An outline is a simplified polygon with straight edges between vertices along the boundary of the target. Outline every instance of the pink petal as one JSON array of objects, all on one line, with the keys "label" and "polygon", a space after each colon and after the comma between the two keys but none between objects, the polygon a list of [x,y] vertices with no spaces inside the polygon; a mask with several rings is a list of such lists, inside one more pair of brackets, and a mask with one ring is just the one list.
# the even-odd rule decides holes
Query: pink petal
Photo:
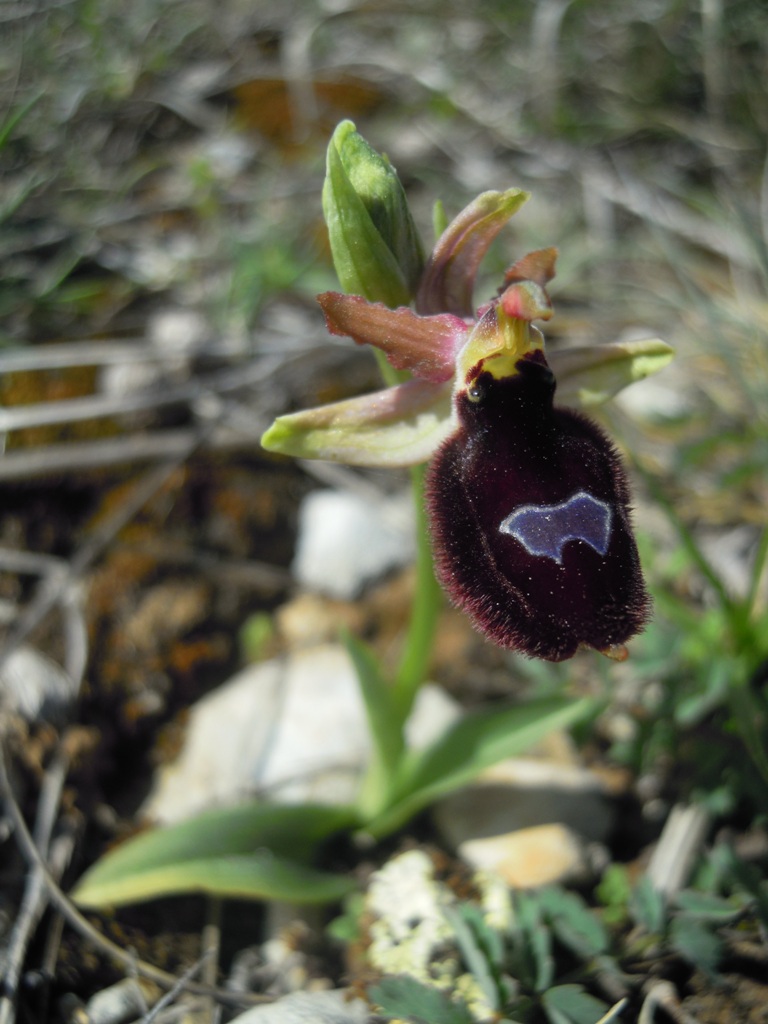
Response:
[{"label": "pink petal", "polygon": [[480,195],[455,218],[439,239],[426,265],[418,291],[416,305],[418,311],[425,314],[447,312],[468,317],[473,315],[472,296],[477,269],[490,244],[509,219],[528,198],[530,194],[518,189],[511,189],[505,192],[487,192]]},{"label": "pink petal", "polygon": [[392,310],[380,303],[371,303],[361,297],[327,291],[317,297],[325,316],[330,333],[352,337],[357,344],[370,344],[382,350],[392,366],[397,369],[408,370],[421,379],[436,383],[447,381],[453,376],[455,356],[464,342],[469,329],[464,320],[452,315],[419,316],[407,307]]}]

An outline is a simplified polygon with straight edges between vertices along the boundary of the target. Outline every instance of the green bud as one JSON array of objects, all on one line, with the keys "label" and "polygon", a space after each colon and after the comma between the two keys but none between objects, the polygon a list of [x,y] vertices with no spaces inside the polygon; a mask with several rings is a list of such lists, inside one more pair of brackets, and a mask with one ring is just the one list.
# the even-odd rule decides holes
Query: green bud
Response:
[{"label": "green bud", "polygon": [[335,268],[344,291],[393,307],[409,304],[415,293],[424,265],[423,252],[401,183],[389,160],[375,151],[356,130],[354,124],[347,120],[338,125],[328,147],[326,177],[323,190],[323,205]]}]

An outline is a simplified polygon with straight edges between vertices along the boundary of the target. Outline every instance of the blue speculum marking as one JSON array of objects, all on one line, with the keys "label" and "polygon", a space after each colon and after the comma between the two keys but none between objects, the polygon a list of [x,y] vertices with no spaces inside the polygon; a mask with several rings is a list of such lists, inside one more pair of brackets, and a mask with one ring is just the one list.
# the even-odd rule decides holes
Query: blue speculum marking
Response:
[{"label": "blue speculum marking", "polygon": [[612,509],[607,503],[596,498],[584,491],[579,491],[563,502],[553,505],[523,505],[504,519],[499,527],[500,532],[510,535],[522,544],[531,555],[551,558],[560,565],[565,544],[572,540],[581,540],[588,544],[601,555],[605,555],[609,542],[612,518]]}]

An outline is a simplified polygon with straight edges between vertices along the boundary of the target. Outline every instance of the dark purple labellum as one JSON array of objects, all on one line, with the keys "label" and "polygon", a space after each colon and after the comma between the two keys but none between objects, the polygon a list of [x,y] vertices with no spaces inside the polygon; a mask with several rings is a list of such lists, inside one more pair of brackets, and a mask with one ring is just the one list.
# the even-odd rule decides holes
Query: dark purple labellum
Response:
[{"label": "dark purple labellum", "polygon": [[497,645],[556,662],[571,657],[581,645],[608,652],[641,630],[650,611],[630,521],[629,490],[624,471],[612,443],[594,423],[576,412],[553,406],[554,379],[540,352],[518,360],[515,374],[498,378],[482,369],[456,400],[460,429],[438,451],[429,469],[427,496],[438,577],[453,601],[469,614],[477,628]]}]

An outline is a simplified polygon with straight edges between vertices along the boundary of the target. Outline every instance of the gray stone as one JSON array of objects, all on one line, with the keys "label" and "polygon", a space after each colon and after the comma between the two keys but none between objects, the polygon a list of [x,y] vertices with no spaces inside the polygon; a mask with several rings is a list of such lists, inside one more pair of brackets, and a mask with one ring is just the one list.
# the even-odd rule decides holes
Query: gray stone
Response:
[{"label": "gray stone", "polygon": [[396,568],[409,564],[415,555],[413,502],[410,492],[391,497],[370,495],[344,490],[322,489],[309,494],[300,508],[297,548],[293,566],[294,575],[301,586],[338,598],[348,600],[355,598],[366,586]]}]

